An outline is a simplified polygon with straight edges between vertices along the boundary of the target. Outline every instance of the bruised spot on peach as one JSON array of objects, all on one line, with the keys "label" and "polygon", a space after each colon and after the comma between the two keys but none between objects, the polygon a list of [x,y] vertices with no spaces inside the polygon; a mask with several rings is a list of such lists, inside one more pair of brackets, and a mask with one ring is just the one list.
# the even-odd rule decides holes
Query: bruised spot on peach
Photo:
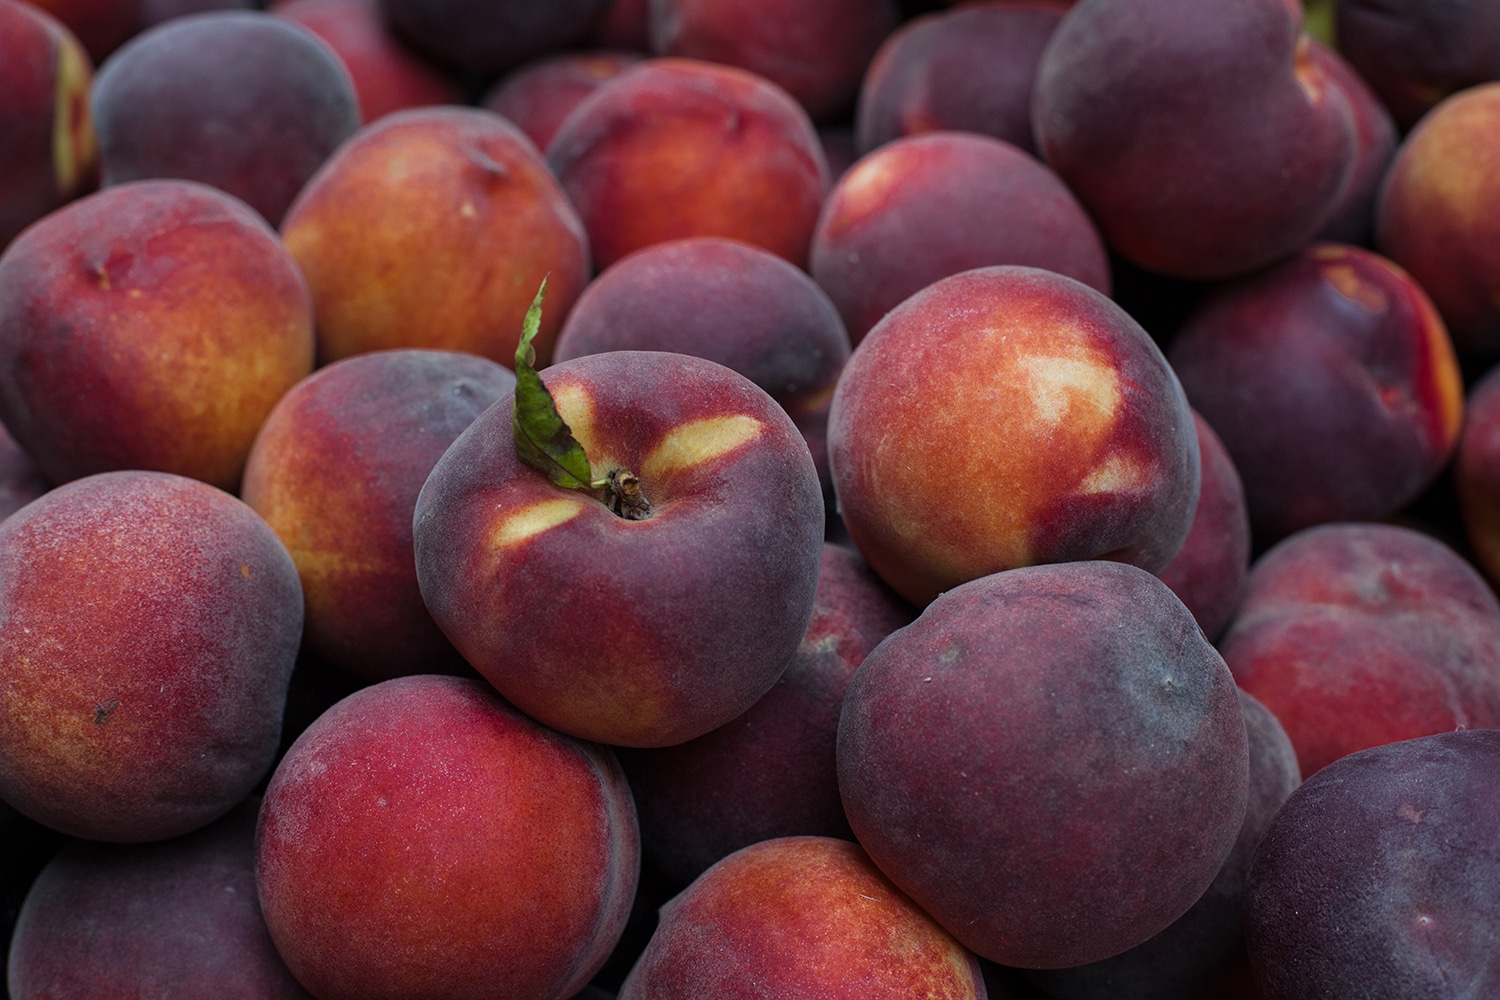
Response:
[{"label": "bruised spot on peach", "polygon": [[675,427],[646,457],[642,466],[642,475],[654,478],[668,475],[718,459],[757,438],[763,430],[763,422],[747,414],[734,414],[699,419]]},{"label": "bruised spot on peach", "polygon": [[1112,425],[1121,399],[1118,372],[1100,358],[1075,352],[1069,355],[1045,353],[1028,354],[1017,359],[1017,366],[1029,379],[1028,397],[1036,418],[1049,425],[1058,427],[1066,421],[1071,428],[1091,436]]},{"label": "bruised spot on peach", "polygon": [[583,511],[584,503],[570,498],[557,498],[526,506],[506,517],[497,525],[491,537],[491,548],[498,549],[513,546],[572,519]]},{"label": "bruised spot on peach", "polygon": [[1389,298],[1382,289],[1370,282],[1361,279],[1353,267],[1345,263],[1328,263],[1323,268],[1323,274],[1328,283],[1341,295],[1371,312],[1381,313],[1390,308]]}]

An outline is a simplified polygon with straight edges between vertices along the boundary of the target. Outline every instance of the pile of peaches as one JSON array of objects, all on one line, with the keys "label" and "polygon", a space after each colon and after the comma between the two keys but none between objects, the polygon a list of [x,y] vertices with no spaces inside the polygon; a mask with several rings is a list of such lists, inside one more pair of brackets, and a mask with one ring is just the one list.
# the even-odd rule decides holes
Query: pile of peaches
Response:
[{"label": "pile of peaches", "polygon": [[0,0],[0,919],[9,999],[626,1000],[1455,1000],[1500,997],[1500,198],[1500,4],[1401,0],[797,0]]}]

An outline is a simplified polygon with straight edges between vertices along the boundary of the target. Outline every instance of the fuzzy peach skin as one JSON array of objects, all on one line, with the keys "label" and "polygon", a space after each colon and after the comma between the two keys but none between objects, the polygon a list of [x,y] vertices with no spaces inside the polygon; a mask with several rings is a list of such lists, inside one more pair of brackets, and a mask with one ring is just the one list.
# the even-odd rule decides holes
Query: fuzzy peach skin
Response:
[{"label": "fuzzy peach skin", "polygon": [[0,248],[10,242],[23,228],[68,201],[92,182],[97,163],[97,145],[88,103],[93,76],[91,61],[75,36],[56,19],[31,4],[17,0],[0,0],[0,133],[6,137],[0,151]]},{"label": "fuzzy peach skin", "polygon": [[77,837],[124,842],[155,840],[185,834],[219,817],[245,798],[271,767],[278,747],[288,686],[301,635],[302,597],[294,565],[275,533],[241,501],[202,482],[164,473],[124,471],[92,476],[58,487],[0,523],[0,798],[37,821]]},{"label": "fuzzy peach skin", "polygon": [[462,667],[461,659],[431,619],[418,589],[412,548],[412,512],[424,481],[447,447],[482,411],[515,386],[514,375],[498,363],[462,352],[407,349],[367,353],[327,365],[296,385],[282,399],[263,423],[247,462],[241,496],[281,536],[297,566],[306,601],[305,648],[332,664],[360,677],[378,680],[405,674],[451,672]]},{"label": "fuzzy peach skin", "polygon": [[1359,247],[1317,243],[1282,264],[1211,289],[1200,299],[1167,351],[1191,404],[1217,432],[1243,479],[1252,528],[1259,549],[1310,525],[1341,520],[1373,520],[1391,515],[1418,496],[1444,468],[1456,445],[1464,404],[1461,372],[1447,329],[1420,284],[1392,261]]},{"label": "fuzzy peach skin", "polygon": [[1500,208],[1500,151],[1491,140],[1500,117],[1500,81],[1466,89],[1433,108],[1403,139],[1385,177],[1376,210],[1375,241],[1379,250],[1408,271],[1428,293],[1462,353],[1492,356],[1500,347]]},{"label": "fuzzy peach skin", "polygon": [[144,997],[214,997],[223,1000],[313,1000],[286,968],[270,939],[256,895],[253,844],[260,798],[253,795],[224,818],[185,837],[143,845],[114,845],[75,840],[53,858],[28,891],[10,948],[9,1000],[44,1000],[66,996],[114,1000],[139,1000]]},{"label": "fuzzy peach skin", "polygon": [[1250,271],[1298,249],[1323,228],[1347,184],[1357,151],[1353,118],[1341,88],[1331,86],[1301,27],[1301,5],[1283,0],[1098,0],[1070,9],[1049,42],[1037,69],[1031,119],[1040,151],[1089,210],[1111,248],[1140,267],[1182,278],[1219,278]]},{"label": "fuzzy peach skin", "polygon": [[793,0],[654,0],[649,6],[648,32],[652,51],[657,55],[689,58],[742,67],[771,81],[795,98],[815,121],[826,122],[848,116],[872,56],[903,16],[896,0],[822,0],[816,4]]},{"label": "fuzzy peach skin", "polygon": [[661,923],[619,992],[619,1000],[746,1000],[772,996],[789,1000],[894,1000],[921,997],[931,1000],[984,1000],[986,993],[976,958],[887,879],[855,842],[823,837],[790,837],[761,841],[722,860],[661,909]]},{"label": "fuzzy peach skin", "polygon": [[1059,0],[985,0],[966,3],[951,11],[929,12],[909,19],[885,39],[868,68],[861,87],[855,119],[856,146],[862,154],[896,138],[932,130],[961,130],[993,136],[1035,154],[1030,111],[1034,80],[1042,52],[1070,5]]},{"label": "fuzzy peach skin", "polygon": [[774,687],[742,716],[701,737],[673,747],[621,751],[621,759],[637,801],[645,857],[678,886],[687,884],[716,862],[739,848],[773,837],[807,835],[852,838],[838,792],[835,747],[839,710],[850,679],[866,655],[886,636],[910,622],[915,611],[884,585],[852,549],[824,544],[812,620],[793,659]]},{"label": "fuzzy peach skin", "polygon": [[548,304],[535,345],[539,363],[546,364],[559,326],[589,276],[589,244],[581,222],[531,142],[515,126],[491,111],[457,107],[415,109],[392,114],[361,130],[312,177],[288,212],[280,231],[288,249],[308,279],[316,309],[319,360],[325,363],[366,351],[406,347],[464,350],[513,366],[522,319],[544,276],[548,282]]},{"label": "fuzzy peach skin", "polygon": [[255,435],[278,398],[313,369],[313,315],[307,287],[292,258],[263,219],[232,196],[192,181],[146,181],[106,189],[56,211],[15,240],[0,258],[0,418],[53,484],[112,469],[150,469],[180,473],[234,492]]},{"label": "fuzzy peach skin", "polygon": [[1295,748],[1304,776],[1352,752],[1387,743],[1456,729],[1500,727],[1500,604],[1475,568],[1440,541],[1413,530],[1385,524],[1343,523],[1320,526],[1294,534],[1270,549],[1251,567],[1241,608],[1218,645],[1238,683],[1278,716]]},{"label": "fuzzy peach skin", "polygon": [[1249,745],[1232,675],[1179,600],[1156,577],[1129,565],[1091,560],[1000,572],[950,590],[872,651],[856,671],[844,700],[837,741],[839,784],[851,827],[882,872],[968,947],[991,961],[1024,968],[1061,968],[1104,959],[1143,942],[1183,915],[1210,885],[1234,846],[1247,807]]},{"label": "fuzzy peach skin", "polygon": [[257,10],[211,12],[173,19],[135,37],[101,66],[92,91],[92,109],[99,140],[103,184],[108,186],[146,179],[175,177],[200,181],[240,197],[275,227],[307,179],[360,124],[359,104],[347,68],[324,42],[306,29]]},{"label": "fuzzy peach skin", "polygon": [[1060,272],[1108,295],[1111,289],[1110,263],[1099,233],[1079,202],[1054,172],[1021,149],[993,137],[958,131],[931,131],[889,142],[856,161],[829,192],[812,238],[808,270],[837,306],[853,342],[858,343],[884,315],[908,297],[940,279],[969,269],[1000,264],[1024,265]]},{"label": "fuzzy peach skin", "polygon": [[665,240],[695,236],[720,236],[744,240],[805,267],[812,232],[829,180],[827,164],[813,124],[801,107],[780,87],[746,70],[697,60],[660,58],[627,69],[577,106],[559,128],[546,152],[548,163],[585,222],[596,266],[603,269],[631,251]]},{"label": "fuzzy peach skin", "polygon": [[501,997],[531,1000],[566,1000],[587,984],[619,939],[636,890],[640,846],[630,791],[609,749],[570,739],[523,716],[479,680],[430,676],[397,678],[357,691],[330,708],[299,737],[276,768],[261,806],[255,849],[258,890],[270,935],[294,976],[320,1000],[470,1000]]},{"label": "fuzzy peach skin", "polygon": [[359,106],[361,122],[367,124],[394,111],[433,105],[466,103],[464,89],[458,79],[420,57],[397,38],[381,20],[376,0],[279,0],[268,7],[270,13],[306,28],[325,42],[349,72]]},{"label": "fuzzy peach skin", "polygon": [[1026,565],[1104,557],[1159,571],[1176,555],[1191,526],[1200,485],[1200,458],[1191,410],[1165,358],[1144,330],[1104,295],[1072,279],[1032,267],[1000,266],[968,271],[932,284],[891,311],[856,348],[836,388],[829,421],[830,466],[840,511],[853,541],[874,569],[899,593],[920,607],[948,588],[985,574]]},{"label": "fuzzy peach skin", "polygon": [[744,712],[774,684],[796,652],[812,612],[823,534],[823,499],[810,453],[795,425],[768,393],[726,367],[684,354],[620,351],[574,359],[548,368],[545,381],[598,479],[621,467],[636,475],[653,512],[643,520],[625,520],[588,492],[564,489],[516,457],[510,396],[504,397],[462,433],[434,468],[417,501],[413,525],[420,590],[435,620],[469,662],[514,704],[544,723],[586,739],[626,746],[665,746],[700,736]]}]

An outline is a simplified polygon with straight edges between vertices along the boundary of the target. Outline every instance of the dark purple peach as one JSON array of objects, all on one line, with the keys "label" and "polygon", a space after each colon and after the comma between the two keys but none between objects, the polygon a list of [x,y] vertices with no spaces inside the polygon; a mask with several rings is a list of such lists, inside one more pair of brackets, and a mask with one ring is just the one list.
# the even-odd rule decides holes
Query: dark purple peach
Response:
[{"label": "dark purple peach", "polygon": [[74,840],[41,872],[25,900],[10,948],[9,995],[13,1000],[41,1000],[63,996],[86,996],[100,1000],[137,1000],[142,997],[214,997],[226,1000],[312,1000],[280,960],[266,927],[256,895],[253,842],[260,799],[254,796],[218,822],[183,837],[145,845],[116,845]]},{"label": "dark purple peach", "polygon": [[1360,244],[1368,243],[1374,232],[1377,195],[1396,149],[1398,138],[1396,126],[1390,114],[1360,76],[1336,50],[1315,41],[1310,48],[1328,81],[1342,90],[1353,114],[1356,139],[1355,161],[1344,192],[1331,216],[1317,236],[1318,240]]},{"label": "dark purple peach", "polygon": [[1245,817],[1248,782],[1247,736],[1232,676],[1184,606],[1159,579],[1133,566],[1096,560],[1006,571],[953,588],[866,656],[847,691],[838,736],[839,782],[851,827],[880,869],[968,947],[989,960],[1018,967],[1057,968],[1098,961],[1140,944],[1179,918],[1203,895],[1229,856]]},{"label": "dark purple peach", "polygon": [[1301,528],[1332,521],[1377,519],[1391,515],[1418,496],[1438,475],[1455,447],[1462,418],[1463,387],[1453,345],[1429,297],[1411,276],[1384,257],[1352,246],[1319,243],[1277,267],[1217,287],[1202,297],[1167,352],[1191,403],[1221,438],[1242,478],[1256,544],[1259,549]]},{"label": "dark purple peach", "polygon": [[288,21],[257,11],[217,11],[174,19],[135,37],[101,66],[92,91],[92,111],[98,136],[103,186],[157,178],[179,178],[208,184],[244,200],[275,227],[304,183],[360,124],[358,101],[348,72],[333,51],[312,33]]},{"label": "dark purple peach", "polygon": [[1030,122],[1033,85],[1043,49],[1070,5],[1062,0],[983,0],[910,19],[886,39],[868,69],[861,88],[856,116],[857,148],[864,154],[891,140],[927,131],[958,130],[991,135],[1033,154],[1037,151]]},{"label": "dark purple peach", "polygon": [[562,326],[554,352],[556,362],[613,350],[669,351],[703,358],[725,365],[753,381],[780,403],[804,434],[825,487],[828,483],[826,437],[828,408],[838,376],[850,353],[849,337],[833,304],[808,275],[774,254],[748,244],[722,238],[704,237],[659,243],[622,258],[588,284]]},{"label": "dark purple peach", "polygon": [[1443,732],[1346,756],[1308,779],[1286,802],[1261,844],[1250,871],[1246,909],[1246,939],[1259,996],[1268,1000],[1299,1000],[1316,997],[1359,997],[1363,1000],[1405,1000],[1492,996],[1500,992],[1500,864],[1494,850],[1500,829],[1500,731]]},{"label": "dark purple peach", "polygon": [[1202,476],[1196,512],[1186,540],[1170,564],[1158,574],[1187,606],[1211,641],[1218,638],[1230,621],[1238,602],[1251,557],[1251,534],[1243,486],[1232,460],[1209,424],[1195,411],[1193,415],[1198,439]]},{"label": "dark purple peach", "polygon": [[1353,116],[1341,88],[1330,85],[1301,27],[1301,5],[1278,0],[1099,0],[1071,9],[1048,44],[1038,68],[1032,110],[1038,148],[1090,212],[1112,250],[1144,268],[1182,278],[1221,278],[1251,271],[1299,249],[1323,229],[1346,187],[1357,151]]},{"label": "dark purple peach", "polygon": [[1243,913],[1248,873],[1256,850],[1281,805],[1301,781],[1294,749],[1276,718],[1243,690],[1237,692],[1247,731],[1249,754],[1249,797],[1245,817],[1235,844],[1211,885],[1187,913],[1150,940],[1119,955],[1074,968],[1029,972],[1027,978],[1057,1000],[1188,1000],[1194,998],[1227,1000],[1215,988],[1244,965]]},{"label": "dark purple peach", "polygon": [[673,747],[622,752],[621,760],[637,800],[645,857],[679,886],[685,886],[722,857],[751,844],[778,837],[802,835],[852,838],[838,791],[835,750],[836,733],[843,696],[855,669],[882,639],[911,620],[915,612],[884,585],[852,550],[824,545],[812,619],[795,656],[775,686],[744,715],[702,737]]}]

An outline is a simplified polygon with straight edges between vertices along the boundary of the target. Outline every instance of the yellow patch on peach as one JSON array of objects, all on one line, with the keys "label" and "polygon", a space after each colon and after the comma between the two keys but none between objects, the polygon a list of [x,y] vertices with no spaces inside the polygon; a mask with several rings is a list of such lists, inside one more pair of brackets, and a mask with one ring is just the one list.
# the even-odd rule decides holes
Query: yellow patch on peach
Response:
[{"label": "yellow patch on peach", "polygon": [[59,193],[73,193],[80,185],[97,157],[97,142],[88,103],[92,80],[91,64],[80,44],[69,34],[58,37],[54,115],[52,138],[53,167]]},{"label": "yellow patch on peach", "polygon": [[758,437],[763,429],[761,421],[747,414],[733,414],[699,419],[676,427],[644,458],[640,474],[649,478],[658,478],[707,463],[730,453]]},{"label": "yellow patch on peach", "polygon": [[1421,327],[1425,338],[1432,380],[1432,397],[1436,407],[1444,442],[1450,445],[1457,441],[1462,427],[1465,404],[1465,398],[1462,374],[1453,344],[1443,321],[1429,299],[1422,297],[1419,301],[1419,308],[1422,314]]},{"label": "yellow patch on peach", "polygon": [[594,432],[595,412],[592,396],[584,385],[574,382],[566,382],[558,385],[548,385],[558,412],[571,431],[573,436],[591,458],[597,453],[599,445]]},{"label": "yellow patch on peach", "polygon": [[1091,470],[1079,485],[1077,492],[1084,495],[1131,492],[1150,481],[1148,470],[1126,455],[1114,454],[1107,457],[1105,461]]},{"label": "yellow patch on peach", "polygon": [[871,155],[852,166],[840,182],[837,197],[837,208],[829,227],[830,232],[836,234],[853,224],[871,215],[887,198],[890,192],[909,177],[909,167],[905,167],[892,155]]},{"label": "yellow patch on peach", "polygon": [[1027,379],[1026,394],[1034,414],[1042,424],[1053,427],[1067,425],[1089,437],[1113,424],[1121,396],[1117,371],[1107,360],[1090,351],[1076,349],[1068,354],[1042,353],[1020,355],[1014,364]]},{"label": "yellow patch on peach", "polygon": [[[1299,35],[1293,52],[1293,73],[1299,85],[1307,97],[1310,104],[1316,105],[1322,103],[1325,98],[1327,87],[1326,75],[1314,55],[1311,38],[1304,33]],[[1297,14],[1300,20],[1300,9]]]},{"label": "yellow patch on peach", "polygon": [[1383,290],[1372,282],[1363,280],[1348,263],[1324,263],[1322,271],[1325,280],[1341,295],[1371,312],[1383,312],[1390,308],[1389,298]]},{"label": "yellow patch on peach", "polygon": [[492,549],[501,549],[516,545],[559,525],[566,523],[583,511],[585,503],[571,498],[555,498],[529,505],[506,515],[490,533],[490,545]]}]

